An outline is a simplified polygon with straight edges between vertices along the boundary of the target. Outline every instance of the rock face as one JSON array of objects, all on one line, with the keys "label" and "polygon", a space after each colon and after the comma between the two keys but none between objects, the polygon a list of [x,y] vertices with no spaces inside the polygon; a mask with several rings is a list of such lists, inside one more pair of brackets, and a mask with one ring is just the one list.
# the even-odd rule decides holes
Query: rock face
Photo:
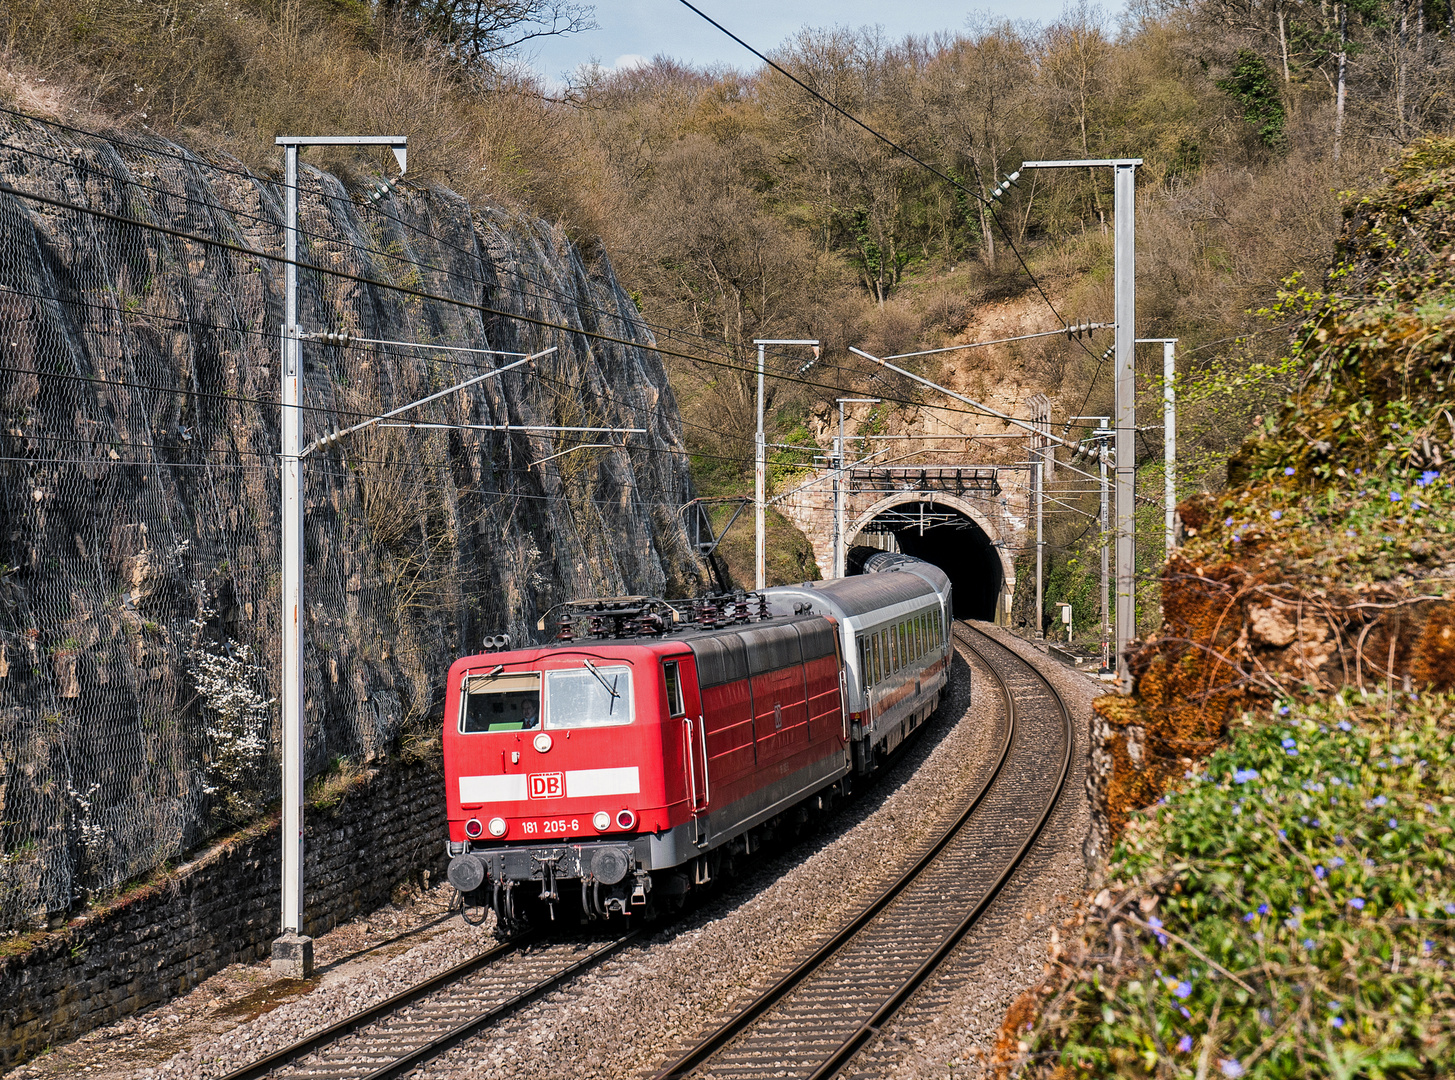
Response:
[{"label": "rock face", "polygon": [[[283,241],[279,183],[148,135],[94,136],[7,117],[0,181],[52,204],[0,193],[0,847],[0,931],[35,924],[193,847],[221,826],[252,818],[278,790],[279,522],[279,356],[283,271]],[[318,774],[343,757],[358,763],[398,752],[428,757],[439,728],[444,668],[491,632],[531,640],[537,616],[567,597],[629,593],[678,596],[698,588],[701,571],[675,509],[692,497],[674,400],[648,332],[604,261],[588,262],[557,229],[492,206],[471,206],[450,191],[407,186],[376,200],[377,181],[350,182],[304,167],[300,184],[300,257],[301,329],[350,333],[348,346],[304,343],[304,443],[509,363],[479,350],[555,353],[398,418],[452,427],[376,427],[304,458],[307,771]],[[635,435],[500,430],[503,424],[646,429]],[[622,338],[620,345],[540,323]],[[552,458],[579,443],[612,443]]]}]

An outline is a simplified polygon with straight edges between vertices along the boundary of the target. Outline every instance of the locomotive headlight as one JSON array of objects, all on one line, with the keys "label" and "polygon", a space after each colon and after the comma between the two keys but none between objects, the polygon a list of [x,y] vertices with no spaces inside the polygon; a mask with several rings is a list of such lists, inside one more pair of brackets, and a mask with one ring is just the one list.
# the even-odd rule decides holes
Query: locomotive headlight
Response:
[{"label": "locomotive headlight", "polygon": [[599,831],[606,831],[611,826],[611,818],[608,812],[603,811],[599,811],[594,814],[592,821],[595,828]]},{"label": "locomotive headlight", "polygon": [[623,809],[616,814],[616,823],[618,827],[624,830],[629,830],[635,825],[636,821],[635,814],[629,809]]},{"label": "locomotive headlight", "polygon": [[482,824],[478,818],[471,818],[465,824],[464,828],[466,835],[472,839],[479,838],[482,834],[484,830]]},{"label": "locomotive headlight", "polygon": [[542,732],[535,735],[533,741],[533,745],[536,751],[543,754],[549,751],[552,746],[552,738],[548,733]]},{"label": "locomotive headlight", "polygon": [[507,823],[502,817],[495,817],[490,820],[488,827],[491,836],[497,838],[504,836],[507,830]]}]

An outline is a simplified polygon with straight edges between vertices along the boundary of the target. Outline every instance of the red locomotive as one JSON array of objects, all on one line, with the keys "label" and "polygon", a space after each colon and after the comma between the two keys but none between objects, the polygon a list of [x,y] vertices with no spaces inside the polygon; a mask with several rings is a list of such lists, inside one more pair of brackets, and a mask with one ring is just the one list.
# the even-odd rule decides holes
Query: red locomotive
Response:
[{"label": "red locomotive", "polygon": [[764,828],[810,801],[846,791],[853,776],[867,774],[934,710],[948,681],[951,605],[949,581],[937,567],[904,556],[876,555],[861,576],[766,590],[747,597],[674,606],[641,597],[568,604],[556,641],[541,647],[492,652],[460,659],[449,670],[445,707],[444,756],[449,824],[450,879],[471,907],[493,906],[499,933],[510,934],[530,920],[532,907],[577,904],[587,919],[627,913],[654,900],[679,898],[717,875],[724,856],[752,853]]}]

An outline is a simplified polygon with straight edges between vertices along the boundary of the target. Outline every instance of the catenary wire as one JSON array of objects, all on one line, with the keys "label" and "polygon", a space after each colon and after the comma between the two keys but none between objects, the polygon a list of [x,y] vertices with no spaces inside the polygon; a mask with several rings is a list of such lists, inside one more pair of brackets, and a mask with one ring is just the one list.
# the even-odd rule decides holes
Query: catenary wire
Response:
[{"label": "catenary wire", "polygon": [[[681,352],[654,345],[578,328],[529,315],[442,296],[417,289],[300,261],[210,237],[203,236],[22,190],[0,182],[0,192],[21,198],[202,244],[209,245],[247,256],[295,266],[303,270],[395,292],[427,301],[448,304],[504,319],[517,321],[582,337],[656,352],[665,355],[753,375],[757,374],[756,368]],[[847,392],[847,388],[783,374],[774,374],[775,379],[839,393]],[[952,412],[1000,419],[987,411],[946,406],[930,406]],[[885,401],[917,408],[927,407],[924,402],[885,395]]]}]

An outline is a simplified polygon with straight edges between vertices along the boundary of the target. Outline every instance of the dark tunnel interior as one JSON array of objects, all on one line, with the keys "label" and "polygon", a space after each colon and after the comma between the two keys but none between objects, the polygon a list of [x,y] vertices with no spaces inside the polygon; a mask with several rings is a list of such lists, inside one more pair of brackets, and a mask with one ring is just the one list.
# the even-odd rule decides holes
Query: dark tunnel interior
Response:
[{"label": "dark tunnel interior", "polygon": [[[880,531],[892,531],[902,553],[934,563],[949,575],[954,595],[956,618],[989,621],[993,619],[1004,580],[1000,558],[989,537],[974,521],[945,505],[926,502],[898,506],[876,523]],[[921,524],[921,507],[925,524]]]}]

